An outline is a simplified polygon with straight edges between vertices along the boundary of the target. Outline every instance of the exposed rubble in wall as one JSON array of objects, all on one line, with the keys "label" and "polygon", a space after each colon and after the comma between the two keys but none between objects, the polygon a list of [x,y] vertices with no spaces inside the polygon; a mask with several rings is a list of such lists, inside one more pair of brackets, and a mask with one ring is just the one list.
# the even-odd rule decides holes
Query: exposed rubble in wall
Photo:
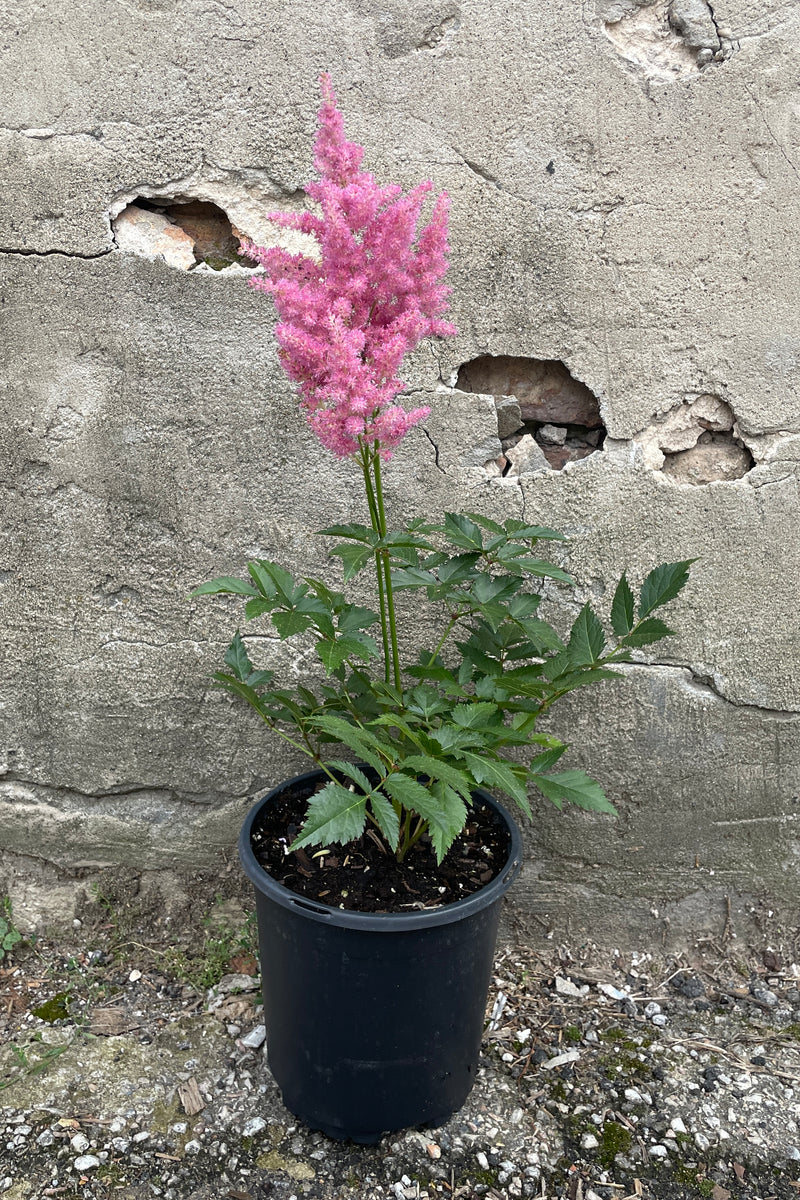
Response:
[{"label": "exposed rubble in wall", "polygon": [[513,477],[549,469],[560,470],[568,463],[587,457],[602,446],[605,431],[597,399],[586,385],[574,378],[562,362],[517,356],[483,355],[460,366],[456,385],[462,391],[492,397],[496,406],[501,455],[485,464],[488,474]]},{"label": "exposed rubble in wall", "polygon": [[302,252],[316,258],[318,248],[314,238],[277,225],[268,218],[276,210],[296,209],[304,205],[304,192],[289,190],[260,170],[246,169],[236,172],[214,168],[196,172],[190,176],[161,186],[139,185],[136,190],[120,194],[109,209],[108,216],[116,250],[156,260],[160,258],[175,269],[200,272],[221,271],[235,273],[260,268],[239,253],[241,239],[247,239],[260,246],[281,245],[293,252]]},{"label": "exposed rubble in wall", "polygon": [[721,62],[730,57],[738,45],[728,30],[719,25],[709,0],[597,0],[596,11],[602,21],[606,35],[623,58],[649,78],[667,80],[697,73],[712,64]]},{"label": "exposed rubble in wall", "polygon": [[739,436],[733,411],[728,404],[715,395],[703,394],[691,397],[633,439],[641,454],[643,464],[653,470],[659,470],[677,482],[697,485],[720,481],[730,481],[745,476],[754,466],[753,455]]}]

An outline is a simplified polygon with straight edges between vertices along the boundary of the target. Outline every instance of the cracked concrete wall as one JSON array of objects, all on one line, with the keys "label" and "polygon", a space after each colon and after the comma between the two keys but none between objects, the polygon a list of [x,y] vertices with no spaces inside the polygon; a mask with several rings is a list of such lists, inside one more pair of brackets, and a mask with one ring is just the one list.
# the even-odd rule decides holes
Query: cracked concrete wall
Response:
[{"label": "cracked concrete wall", "polygon": [[[508,3],[329,0],[265,6],[242,0],[25,3],[4,7],[1,153],[6,202],[0,210],[0,310],[3,329],[0,561],[0,887],[24,898],[23,917],[55,919],[94,871],[115,863],[155,872],[210,867],[231,847],[250,798],[297,764],[207,685],[236,619],[226,603],[189,603],[191,587],[260,553],[320,571],[325,549],[308,531],[359,515],[350,471],[314,445],[277,366],[269,303],[246,289],[241,269],[183,271],[118,249],[111,222],[134,198],[188,196],[219,205],[238,229],[260,229],[271,207],[296,207],[310,170],[319,70],[332,70],[352,136],[365,144],[369,170],[408,185],[428,176],[451,193],[455,340],[421,348],[406,375],[415,402],[432,402],[431,420],[411,435],[388,475],[397,519],[467,506],[497,517],[526,513],[571,535],[568,562],[584,593],[608,606],[607,585],[625,566],[638,581],[655,561],[698,556],[691,583],[671,617],[680,634],[628,669],[629,680],[576,697],[551,723],[574,747],[570,757],[600,777],[622,812],[616,824],[539,807],[514,911],[527,931],[623,943],[681,944],[723,931],[729,901],[735,930],[775,937],[796,918],[800,650],[796,614],[800,386],[798,151],[799,12],[789,0],[635,3],[631,0],[512,0]],[[493,399],[452,388],[459,366],[487,353],[560,361],[597,396],[608,435],[601,450],[564,467],[500,478],[485,466],[501,452]],[[754,465],[740,478],[700,484],[660,468],[716,428],[748,450]],[[264,649],[289,672],[303,673],[304,661],[272,641]],[[552,594],[554,616],[566,620],[565,598]]]}]

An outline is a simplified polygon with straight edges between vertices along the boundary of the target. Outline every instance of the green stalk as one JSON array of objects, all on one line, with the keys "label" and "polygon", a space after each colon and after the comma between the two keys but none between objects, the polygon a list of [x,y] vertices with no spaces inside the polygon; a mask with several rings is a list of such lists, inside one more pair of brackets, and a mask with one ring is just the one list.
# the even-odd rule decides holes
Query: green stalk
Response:
[{"label": "green stalk", "polygon": [[[390,683],[390,645],[387,618],[387,609],[383,573],[383,565],[381,551],[375,550],[375,563],[379,600],[384,662],[384,683]],[[374,532],[380,537],[380,518],[369,470],[369,451],[362,445],[361,456],[359,460],[364,480],[366,497],[370,513],[371,521]]]},{"label": "green stalk", "polygon": [[[383,551],[383,564],[386,594],[386,603],[392,652],[392,663],[394,675],[394,683],[398,691],[402,690],[401,675],[395,611],[391,578],[391,570],[388,551]],[[387,532],[380,461],[379,444],[376,440],[372,456],[375,484],[375,494],[380,524],[380,536],[385,537]]]}]

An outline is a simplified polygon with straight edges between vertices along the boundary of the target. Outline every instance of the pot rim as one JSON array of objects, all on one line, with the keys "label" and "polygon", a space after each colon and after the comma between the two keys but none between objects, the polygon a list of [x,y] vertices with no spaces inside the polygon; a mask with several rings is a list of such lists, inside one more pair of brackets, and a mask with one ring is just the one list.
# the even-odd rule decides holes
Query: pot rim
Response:
[{"label": "pot rim", "polygon": [[296,894],[273,878],[257,861],[251,845],[252,828],[263,807],[288,786],[301,785],[324,774],[317,768],[283,781],[263,796],[249,810],[239,835],[238,850],[242,867],[255,888],[274,902],[311,920],[344,928],[397,933],[455,923],[490,906],[503,897],[520,872],[522,860],[522,844],[519,829],[507,809],[485,790],[478,788],[473,792],[498,813],[508,827],[510,842],[506,864],[490,882],[473,894],[440,907],[407,913],[374,913],[340,909]]}]

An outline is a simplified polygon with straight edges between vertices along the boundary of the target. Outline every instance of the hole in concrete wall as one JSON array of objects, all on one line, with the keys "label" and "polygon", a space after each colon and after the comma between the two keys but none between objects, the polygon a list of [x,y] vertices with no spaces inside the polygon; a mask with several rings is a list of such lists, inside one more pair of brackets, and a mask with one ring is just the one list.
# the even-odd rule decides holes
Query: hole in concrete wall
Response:
[{"label": "hole in concrete wall", "polygon": [[115,241],[120,250],[153,259],[161,257],[170,265],[179,269],[191,270],[202,264],[218,272],[235,264],[248,268],[256,267],[256,263],[240,253],[240,234],[232,225],[223,209],[214,203],[181,196],[152,199],[137,197],[121,211],[112,224]]},{"label": "hole in concrete wall", "polygon": [[738,435],[735,415],[729,404],[717,395],[704,393],[692,395],[634,438],[641,448],[644,465],[667,475],[677,482],[699,485],[714,482],[723,482],[741,478],[755,466],[754,457]]},{"label": "hole in concrete wall", "polygon": [[709,0],[596,0],[596,11],[601,20],[606,34],[622,58],[648,78],[666,80],[697,73],[710,65],[725,61],[738,48],[738,44],[720,23]]},{"label": "hole in concrete wall", "polygon": [[494,396],[498,417],[498,432],[503,452],[496,464],[503,475],[521,474],[546,467],[559,470],[569,463],[586,457],[601,447],[606,434],[597,399],[587,386],[573,377],[562,361],[523,357],[483,355],[462,365],[458,373],[456,386],[462,391]]},{"label": "hole in concrete wall", "polygon": [[687,450],[665,454],[662,470],[667,475],[679,482],[697,485],[741,478],[749,472],[755,464],[752,455],[746,446],[730,432],[714,432],[707,430],[700,434],[695,445]]}]

